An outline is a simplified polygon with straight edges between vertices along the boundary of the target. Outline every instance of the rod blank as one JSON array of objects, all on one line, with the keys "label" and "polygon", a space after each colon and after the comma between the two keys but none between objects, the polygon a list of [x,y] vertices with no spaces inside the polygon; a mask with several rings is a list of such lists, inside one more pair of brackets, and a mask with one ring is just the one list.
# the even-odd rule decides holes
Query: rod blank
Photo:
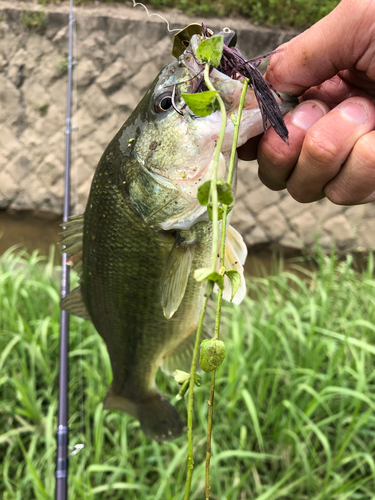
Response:
[{"label": "rod blank", "polygon": [[[67,500],[68,468],[68,447],[69,439],[68,416],[68,362],[69,340],[69,314],[62,309],[60,321],[60,350],[59,373],[58,425],[56,438],[57,442],[56,470],[55,475],[56,479],[55,500]],[[70,213],[70,178],[71,156],[71,136],[72,128],[71,124],[72,92],[72,73],[73,65],[72,61],[73,41],[73,0],[70,0],[69,27],[69,43],[66,119],[65,162],[65,183],[64,196],[63,223],[67,223]],[[67,264],[67,254],[63,252],[62,257],[61,300],[68,294],[70,289],[69,272],[69,267]]]}]

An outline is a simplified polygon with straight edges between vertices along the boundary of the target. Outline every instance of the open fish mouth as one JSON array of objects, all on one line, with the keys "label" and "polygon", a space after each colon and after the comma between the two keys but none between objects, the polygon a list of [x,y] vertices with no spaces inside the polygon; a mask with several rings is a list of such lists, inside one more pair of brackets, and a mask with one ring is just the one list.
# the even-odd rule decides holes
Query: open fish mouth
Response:
[{"label": "open fish mouth", "polygon": [[[288,143],[288,131],[283,119],[283,115],[280,109],[280,103],[284,102],[283,97],[267,82],[258,69],[261,60],[277,52],[273,51],[248,61],[235,46],[237,37],[235,31],[225,27],[218,35],[222,35],[224,42],[223,52],[219,66],[211,71],[210,77],[214,84],[215,76],[220,86],[226,79],[231,82],[247,80],[254,94],[254,99],[262,117],[263,129],[266,133],[268,127],[272,126],[281,139]],[[201,26],[196,24],[188,26],[175,35],[175,42],[172,52],[173,56],[179,54],[179,63],[188,67],[193,74],[192,80],[196,80],[192,86],[191,93],[198,93],[204,91],[204,78],[202,72],[204,66],[197,56],[197,49],[201,41],[214,35],[202,22]],[[239,100],[234,86],[235,100],[232,100],[229,91],[219,92],[225,103],[235,107]],[[180,114],[184,114],[186,104],[181,107],[174,107]],[[255,107],[255,103],[250,104],[248,99],[244,109]],[[294,101],[296,106],[299,101]],[[181,52],[183,46],[185,50]]]}]

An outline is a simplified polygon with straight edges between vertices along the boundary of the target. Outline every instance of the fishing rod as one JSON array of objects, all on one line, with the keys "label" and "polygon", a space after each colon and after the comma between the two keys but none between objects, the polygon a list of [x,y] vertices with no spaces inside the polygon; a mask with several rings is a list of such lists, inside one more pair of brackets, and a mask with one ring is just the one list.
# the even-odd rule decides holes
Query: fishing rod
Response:
[{"label": "fishing rod", "polygon": [[[69,338],[69,313],[61,309],[60,326],[60,348],[59,373],[58,427],[56,437],[57,446],[56,467],[55,475],[56,479],[55,500],[67,500],[68,460],[68,360]],[[72,127],[71,123],[72,91],[72,73],[73,65],[72,61],[73,41],[73,0],[70,0],[69,23],[68,79],[67,86],[66,127],[65,132],[66,136],[65,143],[65,172],[64,177],[65,181],[64,196],[63,219],[63,224],[67,222],[70,214],[70,178],[71,156],[71,137]],[[63,252],[62,257],[61,292],[61,300],[69,293],[70,286],[69,273],[69,267],[67,263],[67,254]]]}]

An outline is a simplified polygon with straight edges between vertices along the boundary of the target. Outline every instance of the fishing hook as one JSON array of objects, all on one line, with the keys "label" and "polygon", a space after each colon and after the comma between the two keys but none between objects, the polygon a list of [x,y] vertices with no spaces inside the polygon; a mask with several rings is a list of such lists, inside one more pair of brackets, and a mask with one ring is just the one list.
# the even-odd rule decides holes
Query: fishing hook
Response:
[{"label": "fishing hook", "polygon": [[173,87],[171,99],[172,105],[175,111],[181,115],[182,116],[183,116],[183,112],[178,108],[175,102],[176,85],[173,86]]}]

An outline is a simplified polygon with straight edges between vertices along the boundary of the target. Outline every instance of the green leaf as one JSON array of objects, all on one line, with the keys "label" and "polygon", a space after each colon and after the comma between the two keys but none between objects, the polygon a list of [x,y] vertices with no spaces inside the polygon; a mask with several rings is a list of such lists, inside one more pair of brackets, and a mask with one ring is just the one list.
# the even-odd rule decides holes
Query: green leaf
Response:
[{"label": "green leaf", "polygon": [[181,385],[182,384],[187,380],[190,378],[190,374],[184,371],[176,369],[174,373],[174,377],[175,381]]},{"label": "green leaf", "polygon": [[[207,211],[209,219],[212,221],[212,205],[208,205],[207,207]],[[223,211],[222,207],[218,206],[218,218],[219,222],[221,219],[222,221]]]},{"label": "green leaf", "polygon": [[211,274],[211,268],[199,268],[194,271],[194,279],[195,277],[196,281],[201,282],[207,280],[209,275]]},{"label": "green leaf", "polygon": [[209,203],[210,193],[211,181],[205,181],[198,189],[197,197],[199,202],[202,206],[207,206]]},{"label": "green leaf", "polygon": [[[218,206],[218,219],[219,221],[222,220],[223,216],[223,208],[220,206]],[[207,211],[209,219],[212,221],[212,206],[210,205],[207,206]],[[227,210],[227,214],[228,214],[232,211],[233,207],[234,206],[230,206]]]},{"label": "green leaf", "polygon": [[215,68],[219,66],[221,60],[224,44],[223,35],[215,35],[202,41],[199,45],[197,49],[197,56],[202,62],[207,63],[215,67]]},{"label": "green leaf", "polygon": [[182,93],[182,96],[185,102],[192,112],[198,116],[204,117],[209,115],[220,108],[216,98],[218,91],[207,91],[193,94],[186,93]]},{"label": "green leaf", "polygon": [[[176,369],[174,373],[174,378],[177,383],[181,385],[186,381],[188,381],[190,378],[190,373],[188,373],[184,371]],[[196,385],[197,383],[198,385],[202,377],[198,374],[195,374],[194,376]]]},{"label": "green leaf", "polygon": [[227,275],[231,282],[232,289],[231,300],[232,301],[239,287],[241,281],[241,277],[239,273],[237,271],[233,270],[225,271],[225,275]]},{"label": "green leaf", "polygon": [[231,188],[230,184],[222,179],[217,180],[217,187],[218,199],[219,203],[222,203],[226,205],[230,205],[233,201],[232,189]]},{"label": "green leaf", "polygon": [[222,275],[216,272],[212,272],[211,268],[201,268],[194,271],[194,277],[198,282],[209,281],[207,280],[217,283],[220,289],[223,289],[224,285],[224,280]]}]

